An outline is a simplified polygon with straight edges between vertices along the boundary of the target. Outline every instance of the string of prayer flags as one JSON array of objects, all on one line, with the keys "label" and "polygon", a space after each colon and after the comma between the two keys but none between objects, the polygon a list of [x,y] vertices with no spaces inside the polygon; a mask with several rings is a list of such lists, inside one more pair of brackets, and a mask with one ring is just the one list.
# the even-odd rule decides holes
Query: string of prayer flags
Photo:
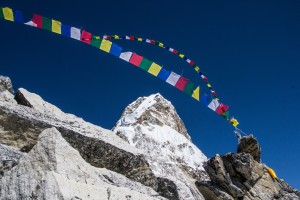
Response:
[{"label": "string of prayer flags", "polygon": [[[95,47],[103,51],[113,55],[133,65],[146,71],[154,76],[175,87],[179,90],[187,94],[196,100],[200,102],[218,114],[223,117],[235,127],[240,123],[234,118],[229,118],[229,106],[219,102],[216,92],[212,87],[206,76],[201,71],[199,66],[191,59],[184,54],[173,48],[165,45],[161,42],[153,40],[132,36],[122,36],[116,35],[108,36],[106,35],[101,38],[99,36],[95,36],[91,33],[87,31],[61,23],[60,21],[44,17],[35,13],[31,20],[25,23],[24,22],[22,11],[14,11],[10,8],[7,7],[3,8],[0,7],[0,18],[10,21],[22,23],[45,30],[77,40]],[[123,52],[123,48],[116,44],[108,40],[111,39],[123,39],[149,43],[165,49],[185,60],[188,64],[192,66],[197,73],[201,76],[201,78],[209,89],[212,95],[212,100],[205,94],[200,97],[200,86],[196,86],[186,78],[172,71],[168,71],[158,64],[134,52]]]},{"label": "string of prayer flags", "polygon": [[191,59],[186,56],[182,53],[175,49],[171,47],[164,45],[162,42],[150,39],[145,39],[140,37],[130,36],[108,35],[104,35],[103,38],[108,39],[121,39],[132,40],[141,42],[145,42],[163,48],[176,55],[182,59],[184,59],[189,65],[193,67],[196,72],[200,75],[202,79],[206,84],[210,91],[214,99],[219,100],[219,99],[215,90],[212,89],[211,85],[208,81],[207,77],[203,75],[203,74],[200,70],[199,66]]}]

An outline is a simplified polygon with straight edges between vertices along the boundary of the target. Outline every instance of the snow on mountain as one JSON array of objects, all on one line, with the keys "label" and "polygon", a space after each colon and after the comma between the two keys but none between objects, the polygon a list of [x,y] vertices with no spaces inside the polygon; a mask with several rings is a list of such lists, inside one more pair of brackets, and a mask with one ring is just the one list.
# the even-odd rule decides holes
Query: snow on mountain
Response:
[{"label": "snow on mountain", "polygon": [[189,188],[192,184],[195,177],[203,179],[206,178],[203,167],[203,163],[208,159],[192,142],[183,123],[172,104],[161,96],[160,94],[154,94],[147,97],[143,97],[139,98],[128,106],[123,113],[113,130],[114,134],[115,133],[135,147],[144,152],[150,164],[152,170],[156,176],[167,178],[174,181],[176,185],[180,188],[181,198],[186,199],[198,197],[191,193],[195,192],[194,188]]}]

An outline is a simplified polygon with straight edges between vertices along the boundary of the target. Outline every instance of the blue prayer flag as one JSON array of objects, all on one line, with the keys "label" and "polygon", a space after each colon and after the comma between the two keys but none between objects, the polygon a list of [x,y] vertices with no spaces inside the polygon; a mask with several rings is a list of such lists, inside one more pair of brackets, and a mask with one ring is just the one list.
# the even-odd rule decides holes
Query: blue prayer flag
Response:
[{"label": "blue prayer flag", "polygon": [[122,47],[121,47],[116,44],[112,43],[112,45],[109,53],[117,57],[119,57],[121,55],[122,51]]},{"label": "blue prayer flag", "polygon": [[159,73],[157,77],[163,80],[164,81],[166,81],[169,76],[171,72],[168,71],[163,68],[162,68]]},{"label": "blue prayer flag", "polygon": [[69,25],[61,24],[61,34],[68,37],[71,37],[71,27]]},{"label": "blue prayer flag", "polygon": [[209,104],[209,98],[207,94],[203,94],[201,97],[200,102],[206,106],[210,105]]},{"label": "blue prayer flag", "polygon": [[17,10],[14,12],[14,21],[21,23],[24,23],[23,15],[21,11]]}]

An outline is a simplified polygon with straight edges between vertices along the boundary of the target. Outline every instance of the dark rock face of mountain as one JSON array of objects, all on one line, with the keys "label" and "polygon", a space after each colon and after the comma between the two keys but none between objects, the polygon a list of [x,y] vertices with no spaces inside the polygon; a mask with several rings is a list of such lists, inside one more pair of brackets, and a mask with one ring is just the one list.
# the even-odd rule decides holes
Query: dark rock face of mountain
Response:
[{"label": "dark rock face of mountain", "polygon": [[253,136],[244,137],[240,140],[237,154],[232,153],[207,159],[197,147],[193,145],[182,121],[171,104],[159,95],[153,95],[147,98],[140,98],[126,108],[115,128],[115,133],[89,123],[71,114],[66,114],[56,107],[45,101],[39,96],[21,88],[14,97],[12,85],[9,78],[0,76],[0,199],[107,199],[111,200],[122,199],[173,199],[198,199],[243,199],[247,200],[276,199],[282,200],[289,199],[300,199],[299,192],[291,187],[282,180],[272,178],[267,171],[267,165],[260,163],[261,147]]},{"label": "dark rock face of mountain", "polygon": [[210,181],[203,181],[205,182],[198,181],[196,184],[206,199],[241,199],[250,200],[255,199],[256,200],[265,199],[300,199],[299,192],[287,185],[284,181],[271,177],[267,170],[267,166],[257,161],[258,159],[260,162],[260,147],[256,139],[252,135],[241,138],[238,148],[240,152],[235,154],[231,153],[221,156],[217,155],[210,159],[208,161],[204,167],[210,178]]}]

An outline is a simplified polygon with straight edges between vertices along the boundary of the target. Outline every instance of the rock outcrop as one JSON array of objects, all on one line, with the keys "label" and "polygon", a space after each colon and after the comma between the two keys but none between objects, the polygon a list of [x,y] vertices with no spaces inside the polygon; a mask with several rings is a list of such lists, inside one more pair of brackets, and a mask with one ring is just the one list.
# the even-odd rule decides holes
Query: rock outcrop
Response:
[{"label": "rock outcrop", "polygon": [[204,167],[210,178],[210,181],[197,181],[197,186],[206,199],[210,200],[219,199],[226,199],[230,200],[239,199],[250,200],[293,199],[300,199],[299,192],[289,186],[282,180],[272,178],[267,170],[267,166],[257,161],[258,159],[260,162],[260,146],[255,138],[252,135],[241,138],[238,149],[239,149],[239,153],[231,153],[221,156],[217,155],[207,161]]},{"label": "rock outcrop", "polygon": [[136,182],[132,181],[124,176],[103,168],[96,168],[85,162],[81,157],[78,151],[71,147],[55,128],[51,128],[43,131],[39,136],[36,145],[32,148],[28,154],[23,155],[19,162],[19,164],[8,172],[6,172],[0,181],[1,189],[0,195],[1,199],[49,199],[53,200],[58,199],[150,199],[165,199],[159,196],[153,189]]},{"label": "rock outcrop", "polygon": [[242,137],[239,142],[238,153],[229,153],[225,155],[217,155],[209,159],[193,144],[183,122],[178,115],[171,103],[158,94],[140,98],[128,106],[112,131],[93,125],[71,114],[65,113],[55,106],[45,101],[41,97],[22,88],[17,91],[15,95],[9,78],[0,76],[0,200],[37,199],[105,199],[114,200],[125,199],[138,200],[149,199],[194,200],[240,199],[249,200],[267,200],[271,199],[288,200],[300,199],[300,193],[282,180],[272,178],[267,170],[267,166],[261,162],[261,147],[253,136]]}]

